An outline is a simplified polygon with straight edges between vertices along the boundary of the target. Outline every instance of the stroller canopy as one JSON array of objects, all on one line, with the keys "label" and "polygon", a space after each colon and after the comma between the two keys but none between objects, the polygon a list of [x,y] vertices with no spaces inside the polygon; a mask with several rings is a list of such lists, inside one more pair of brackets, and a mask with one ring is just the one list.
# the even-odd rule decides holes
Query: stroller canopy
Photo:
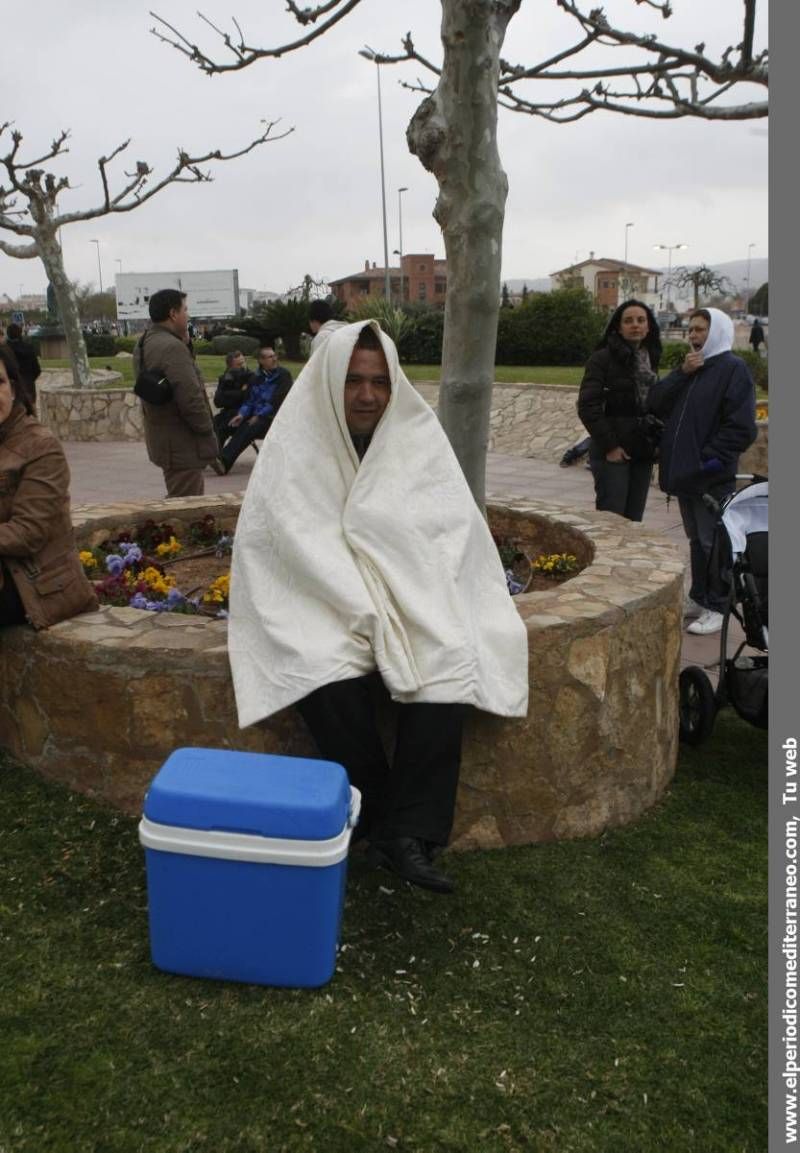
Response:
[{"label": "stroller canopy", "polygon": [[764,481],[748,486],[732,496],[722,512],[722,520],[729,538],[732,552],[734,556],[743,554],[747,546],[747,537],[751,532],[768,532],[768,482]]}]

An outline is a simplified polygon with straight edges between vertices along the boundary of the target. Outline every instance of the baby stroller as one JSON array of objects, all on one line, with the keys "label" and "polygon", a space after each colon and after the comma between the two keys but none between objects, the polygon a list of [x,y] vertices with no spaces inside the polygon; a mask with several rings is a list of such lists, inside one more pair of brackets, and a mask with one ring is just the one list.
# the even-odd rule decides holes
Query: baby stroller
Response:
[{"label": "baby stroller", "polygon": [[[699,745],[710,736],[718,709],[730,702],[742,718],[759,728],[767,728],[768,684],[768,481],[752,477],[754,482],[719,504],[707,495],[703,500],[719,514],[714,544],[709,560],[708,584],[717,594],[728,597],[720,638],[720,676],[716,692],[703,668],[691,666],[682,670],[679,680],[680,740],[691,745]],[[727,639],[732,615],[742,625],[745,636],[732,658],[727,658]],[[756,652],[745,655],[745,647]]]}]

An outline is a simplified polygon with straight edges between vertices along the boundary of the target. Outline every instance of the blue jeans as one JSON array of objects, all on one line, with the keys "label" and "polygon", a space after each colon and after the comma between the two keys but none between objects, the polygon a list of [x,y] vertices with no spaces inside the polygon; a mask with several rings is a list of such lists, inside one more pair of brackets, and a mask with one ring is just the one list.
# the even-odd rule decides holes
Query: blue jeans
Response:
[{"label": "blue jeans", "polygon": [[609,462],[593,442],[590,448],[590,465],[594,480],[596,499],[596,509],[600,511],[610,511],[633,521],[642,521],[650,485],[652,461],[631,459],[627,461]]}]

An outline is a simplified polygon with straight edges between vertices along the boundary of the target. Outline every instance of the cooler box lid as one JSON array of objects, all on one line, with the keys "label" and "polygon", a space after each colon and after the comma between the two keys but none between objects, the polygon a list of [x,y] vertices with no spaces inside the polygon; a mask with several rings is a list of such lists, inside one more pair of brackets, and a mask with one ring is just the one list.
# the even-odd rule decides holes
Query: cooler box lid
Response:
[{"label": "cooler box lid", "polygon": [[265,837],[305,840],[327,840],[340,834],[348,822],[351,800],[351,792],[346,772],[341,765],[319,760],[205,748],[179,748],[171,754],[152,781],[144,803],[144,815],[151,822],[193,829],[252,834]]}]

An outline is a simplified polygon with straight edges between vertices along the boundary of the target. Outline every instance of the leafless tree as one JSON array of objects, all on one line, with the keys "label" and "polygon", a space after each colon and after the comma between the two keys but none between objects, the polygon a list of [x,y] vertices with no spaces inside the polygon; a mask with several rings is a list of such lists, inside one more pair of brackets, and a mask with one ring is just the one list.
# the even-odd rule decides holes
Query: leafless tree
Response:
[{"label": "leafless tree", "polygon": [[0,141],[4,136],[8,149],[0,158],[0,171],[5,170],[0,190],[0,232],[17,237],[25,243],[16,243],[0,238],[0,251],[11,257],[41,260],[54,291],[71,359],[75,387],[85,387],[89,384],[90,368],[81,327],[79,306],[74,287],[65,270],[59,234],[61,228],[69,224],[132,211],[148,201],[168,185],[180,183],[200,183],[212,180],[210,172],[203,169],[203,165],[235,159],[263,144],[281,139],[293,129],[272,136],[277,122],[265,122],[262,134],[238,151],[227,153],[216,150],[195,157],[180,148],[174,167],[158,180],[153,177],[153,171],[146,161],[136,161],[132,172],[125,172],[119,191],[112,191],[109,169],[111,162],[128,148],[130,140],[123,141],[107,156],[102,156],[97,161],[102,192],[97,206],[76,211],[58,211],[58,196],[71,188],[67,177],[59,176],[43,167],[66,153],[69,133],[63,130],[41,155],[31,158],[22,156],[23,135],[8,122],[0,125]]},{"label": "leafless tree", "polygon": [[695,268],[679,267],[673,270],[672,281],[676,287],[683,288],[691,285],[693,293],[693,306],[696,310],[700,306],[701,295],[706,301],[713,294],[729,295],[734,287],[729,278],[716,272],[711,268],[703,264]]},{"label": "leafless tree", "polygon": [[[407,127],[409,149],[436,178],[440,189],[433,215],[444,232],[448,272],[439,414],[477,501],[483,503],[497,323],[500,298],[500,265],[507,182],[498,154],[496,128],[498,106],[557,122],[573,121],[595,111],[608,111],[660,119],[696,117],[708,120],[734,120],[766,116],[767,102],[740,100],[740,89],[754,85],[765,90],[768,80],[767,52],[754,50],[756,0],[745,0],[741,38],[715,59],[706,54],[704,42],[687,48],[613,26],[600,7],[584,12],[574,0],[551,0],[578,25],[576,40],[554,55],[531,66],[504,61],[501,54],[508,23],[520,9],[521,0],[442,0],[442,61],[437,64],[417,50],[410,33],[403,40],[401,54],[376,54],[378,64],[415,64],[423,77],[405,84],[425,97]],[[222,59],[216,59],[160,16],[153,31],[208,74],[232,72],[307,47],[352,13],[362,0],[324,0],[309,8],[287,0],[287,7],[303,30],[297,39],[271,47],[252,45],[235,19],[229,32],[200,17],[222,39]],[[557,82],[557,97],[538,100],[524,94],[535,84],[539,90]],[[671,16],[671,4],[634,0],[653,9],[665,21]],[[591,48],[590,64],[579,68],[576,59]],[[575,85],[572,91],[562,95],[564,85]]]}]

